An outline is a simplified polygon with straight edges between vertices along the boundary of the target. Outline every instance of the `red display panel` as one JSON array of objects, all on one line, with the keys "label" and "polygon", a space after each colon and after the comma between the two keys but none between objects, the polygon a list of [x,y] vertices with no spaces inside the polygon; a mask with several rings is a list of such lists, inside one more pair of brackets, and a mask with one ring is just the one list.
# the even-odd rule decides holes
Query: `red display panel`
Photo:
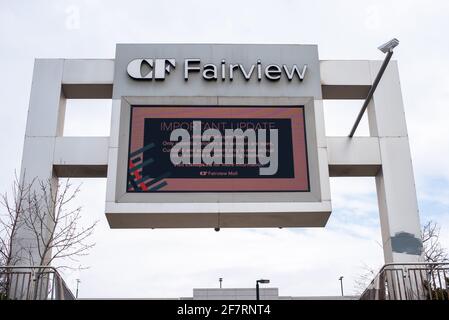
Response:
[{"label": "red display panel", "polygon": [[249,107],[157,106],[132,106],[131,110],[128,164],[127,192],[310,192],[309,182],[304,106],[273,107],[253,106]]}]

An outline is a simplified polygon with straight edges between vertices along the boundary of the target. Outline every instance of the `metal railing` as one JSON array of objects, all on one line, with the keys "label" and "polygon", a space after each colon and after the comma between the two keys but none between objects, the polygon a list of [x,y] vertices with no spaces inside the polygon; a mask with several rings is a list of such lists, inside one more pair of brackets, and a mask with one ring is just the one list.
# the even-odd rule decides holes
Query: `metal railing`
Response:
[{"label": "metal railing", "polygon": [[58,272],[55,268],[47,266],[9,266],[7,267],[0,267],[0,299],[15,300],[74,300],[75,298]]},{"label": "metal railing", "polygon": [[449,263],[403,263],[401,264],[386,264],[380,271],[360,297],[361,300],[449,300]]}]

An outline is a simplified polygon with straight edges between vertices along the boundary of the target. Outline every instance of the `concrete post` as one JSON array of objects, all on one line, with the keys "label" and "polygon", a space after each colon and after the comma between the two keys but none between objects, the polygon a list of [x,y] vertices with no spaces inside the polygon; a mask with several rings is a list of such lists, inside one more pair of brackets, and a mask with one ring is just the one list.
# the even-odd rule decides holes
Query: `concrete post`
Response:
[{"label": "concrete post", "polygon": [[[376,184],[380,217],[385,263],[422,262],[422,250],[421,231],[413,170],[401,91],[397,65],[396,61],[392,61],[387,68],[368,108],[369,126],[371,135],[379,137],[379,144],[382,167],[376,177]],[[381,65],[381,61],[371,61],[370,65],[372,81],[374,79]]]},{"label": "concrete post", "polygon": [[[20,183],[25,185],[29,183],[34,179],[44,182],[50,182],[54,187],[57,183],[57,178],[53,172],[53,156],[56,137],[62,135],[65,109],[65,99],[61,92],[61,87],[63,71],[63,59],[39,59],[35,61],[25,137],[20,178]],[[13,241],[13,253],[21,258],[19,264],[25,265],[36,264],[40,264],[40,258],[36,248],[36,239],[26,227],[22,226],[17,232],[17,236]],[[32,191],[40,192],[37,182]]]}]

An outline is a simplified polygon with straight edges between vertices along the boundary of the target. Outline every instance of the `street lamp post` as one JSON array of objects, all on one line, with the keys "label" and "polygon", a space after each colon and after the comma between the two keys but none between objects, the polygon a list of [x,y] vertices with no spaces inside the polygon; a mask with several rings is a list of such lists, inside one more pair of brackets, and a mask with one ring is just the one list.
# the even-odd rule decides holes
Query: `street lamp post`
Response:
[{"label": "street lamp post", "polygon": [[267,284],[270,283],[270,280],[266,279],[258,279],[260,280],[256,280],[256,300],[260,300],[259,285],[259,283]]},{"label": "street lamp post", "polygon": [[76,289],[76,299],[78,299],[79,286],[80,280],[81,279],[76,279],[77,284]]},{"label": "street lamp post", "polygon": [[341,276],[340,275],[339,282],[340,280],[341,290],[341,295],[344,296],[343,287],[343,278],[345,277]]},{"label": "street lamp post", "polygon": [[220,289],[222,288],[222,284],[223,278],[220,277],[219,279],[219,283]]},{"label": "street lamp post", "polygon": [[355,122],[353,126],[349,135],[351,139],[354,135],[356,130],[367,107],[373,96],[376,89],[393,54],[393,49],[400,44],[398,39],[394,38],[393,39],[382,45],[378,47],[379,50],[386,54],[385,58],[375,79],[369,91]]}]

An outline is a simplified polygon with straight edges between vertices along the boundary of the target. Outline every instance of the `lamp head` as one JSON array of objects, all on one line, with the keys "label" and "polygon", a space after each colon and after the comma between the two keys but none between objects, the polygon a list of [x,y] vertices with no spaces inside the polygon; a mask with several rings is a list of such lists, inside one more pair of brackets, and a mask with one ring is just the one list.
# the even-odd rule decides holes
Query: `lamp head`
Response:
[{"label": "lamp head", "polygon": [[392,52],[395,47],[399,44],[399,40],[395,38],[392,39],[384,44],[378,47],[378,49],[384,53],[391,52]]},{"label": "lamp head", "polygon": [[270,283],[270,280],[266,279],[259,279],[261,280],[257,280],[257,282],[266,284]]}]

